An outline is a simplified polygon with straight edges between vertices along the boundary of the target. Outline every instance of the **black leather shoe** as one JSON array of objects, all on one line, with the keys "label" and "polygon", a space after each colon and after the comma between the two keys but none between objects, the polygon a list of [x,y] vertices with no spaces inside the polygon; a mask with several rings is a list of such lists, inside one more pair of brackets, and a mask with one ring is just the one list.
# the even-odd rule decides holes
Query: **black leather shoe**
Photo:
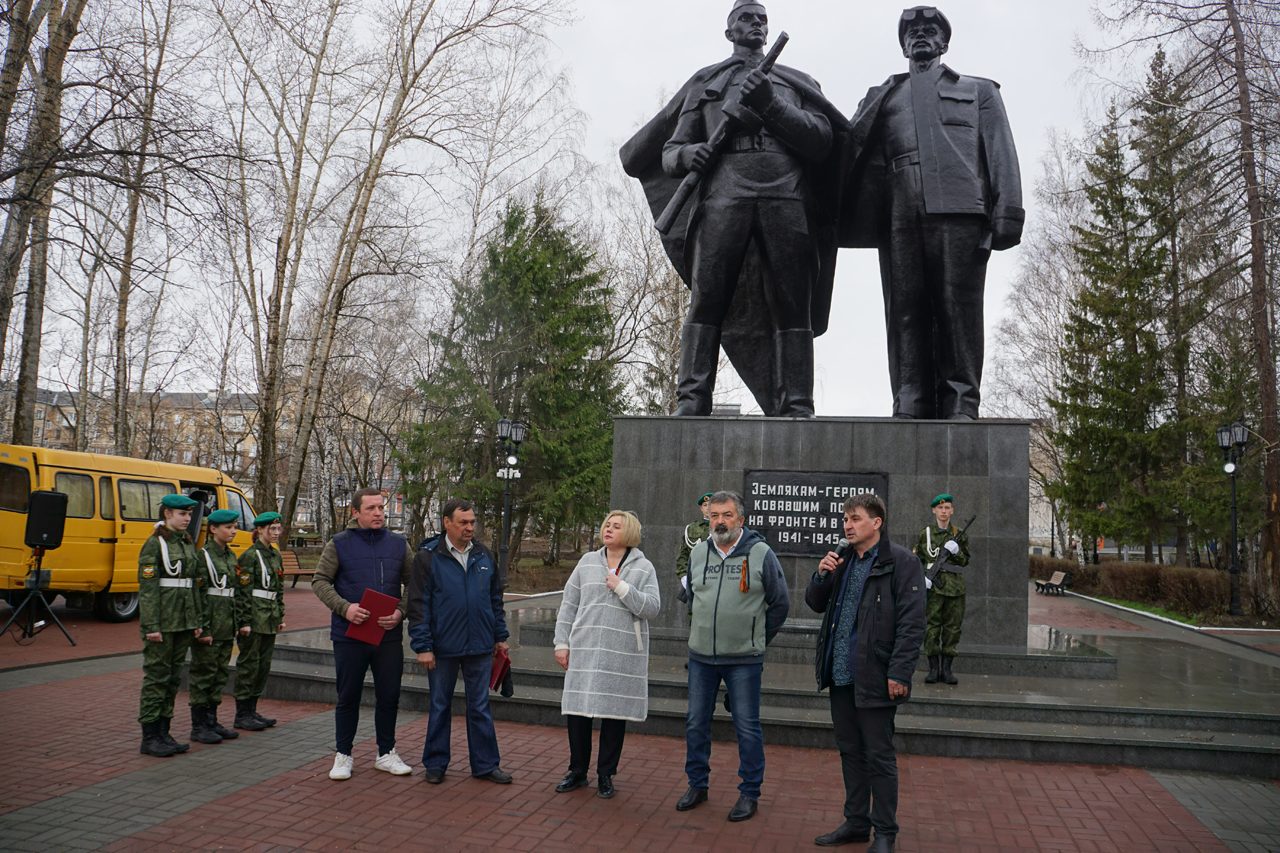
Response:
[{"label": "black leather shoe", "polygon": [[612,780],[612,776],[602,776],[598,776],[597,796],[604,799],[612,798],[616,792]]},{"label": "black leather shoe", "polygon": [[877,834],[875,840],[868,848],[867,853],[893,853],[895,837],[891,836],[882,836]]},{"label": "black leather shoe", "polygon": [[688,811],[707,801],[708,797],[707,789],[690,787],[682,797],[678,801],[675,806],[677,811]]},{"label": "black leather shoe", "polygon": [[556,793],[565,793],[573,791],[588,785],[588,778],[586,774],[569,771],[555,789]]},{"label": "black leather shoe", "polygon": [[815,844],[819,846],[836,846],[853,843],[862,843],[870,840],[870,828],[859,828],[847,820],[834,830],[824,835],[818,836],[815,840]]},{"label": "black leather shoe", "polygon": [[738,822],[747,820],[751,818],[756,814],[757,808],[757,801],[741,795],[729,813],[728,818],[729,822]]},{"label": "black leather shoe", "polygon": [[427,770],[425,776],[425,781],[431,784],[441,784],[444,780],[445,774],[445,770]]},{"label": "black leather shoe", "polygon": [[495,769],[476,778],[484,779],[499,784],[511,784],[513,777],[509,774],[505,772],[500,767]]}]

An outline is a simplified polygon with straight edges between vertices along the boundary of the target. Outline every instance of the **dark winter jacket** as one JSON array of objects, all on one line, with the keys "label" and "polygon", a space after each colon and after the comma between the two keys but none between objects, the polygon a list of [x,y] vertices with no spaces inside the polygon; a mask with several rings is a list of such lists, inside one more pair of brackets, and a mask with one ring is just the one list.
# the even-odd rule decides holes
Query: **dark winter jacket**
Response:
[{"label": "dark winter jacket", "polygon": [[503,591],[493,558],[489,551],[474,541],[465,568],[448,552],[443,533],[426,541],[415,556],[410,578],[410,588],[408,596],[410,646],[415,653],[432,652],[438,657],[457,657],[492,653],[496,644],[509,638],[503,606]]},{"label": "dark winter jacket", "polygon": [[[878,556],[866,581],[858,607],[855,644],[851,649],[854,676],[855,704],[859,707],[886,707],[906,701],[906,697],[889,699],[887,682],[890,678],[909,686],[918,660],[925,629],[925,591],[923,570],[920,562],[911,552],[882,538]],[[824,574],[816,571],[806,590],[805,601],[811,609],[824,615],[818,638],[815,666],[818,690],[832,686],[834,636],[832,631],[839,620],[839,611],[850,602],[838,601],[851,560],[847,559],[835,572]]]},{"label": "dark winter jacket", "polygon": [[[367,588],[401,599],[400,611],[405,612],[404,594],[412,553],[404,537],[384,529],[361,529],[354,521],[327,543],[320,557],[312,583],[312,591],[333,613],[331,620],[331,639],[342,642],[357,642],[346,638],[348,623],[344,615],[350,604],[358,604]],[[384,634],[383,642],[401,642],[403,628],[399,625]]]}]

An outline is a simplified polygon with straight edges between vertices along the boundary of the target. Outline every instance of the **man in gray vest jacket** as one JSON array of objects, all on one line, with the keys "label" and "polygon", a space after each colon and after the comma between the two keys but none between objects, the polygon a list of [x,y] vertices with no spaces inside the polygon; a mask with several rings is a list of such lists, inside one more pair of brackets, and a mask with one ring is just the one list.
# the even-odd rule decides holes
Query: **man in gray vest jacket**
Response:
[{"label": "man in gray vest jacket", "polygon": [[749,820],[756,813],[764,772],[763,736],[759,713],[761,680],[765,649],[785,621],[789,608],[788,588],[778,559],[760,534],[744,528],[744,508],[740,495],[720,490],[709,499],[710,538],[694,546],[689,561],[690,626],[686,730],[688,790],[675,805],[678,811],[687,811],[708,800],[711,721],[719,684],[723,681],[731,701],[731,712],[739,748],[739,798],[727,817],[731,821]]}]

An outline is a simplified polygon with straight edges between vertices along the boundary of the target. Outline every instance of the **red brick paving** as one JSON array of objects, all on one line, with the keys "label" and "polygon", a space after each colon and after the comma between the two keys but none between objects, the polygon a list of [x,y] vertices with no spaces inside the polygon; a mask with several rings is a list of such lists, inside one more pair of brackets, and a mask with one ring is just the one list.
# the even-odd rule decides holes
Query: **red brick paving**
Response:
[{"label": "red brick paving", "polygon": [[[685,814],[674,812],[673,802],[684,789],[682,741],[642,735],[629,737],[614,800],[600,801],[589,789],[561,796],[551,790],[563,773],[566,751],[562,729],[500,722],[503,764],[517,779],[510,788],[469,778],[465,770],[465,738],[455,729],[454,762],[443,786],[426,786],[419,766],[412,777],[396,778],[372,770],[372,743],[358,744],[354,779],[338,784],[327,779],[328,758],[209,803],[196,814],[179,817],[116,843],[110,850],[164,850],[188,847],[242,849],[382,849],[583,851],[589,849],[710,851],[715,850],[781,851],[812,847],[812,838],[839,823],[842,792],[836,751],[769,746],[765,790],[757,818],[734,825],[724,819],[736,796],[736,752],[731,743],[714,744],[711,802]],[[1139,769],[906,756],[901,759],[900,851],[1212,851],[1226,848],[1147,773]],[[423,735],[423,717],[404,719],[399,734],[401,754],[416,765]]]},{"label": "red brick paving", "polygon": [[[140,670],[89,676],[36,686],[0,691],[0,731],[4,732],[5,761],[0,762],[0,815],[154,765],[155,759],[138,753],[140,731],[136,721],[141,674]],[[318,711],[314,704],[262,700],[260,709],[283,724]],[[188,697],[184,691],[177,696],[172,733],[185,743],[190,724]],[[233,700],[226,696],[221,707],[220,721],[229,726]],[[192,750],[221,748],[192,744]],[[254,737],[252,733],[241,733],[241,740]]]},{"label": "red brick paving", "polygon": [[1028,609],[1028,623],[1034,625],[1050,625],[1057,628],[1072,630],[1130,631],[1143,632],[1144,628],[1119,616],[1098,609],[1095,605],[1067,596],[1030,594]]},{"label": "red brick paving", "polygon": [[[65,600],[59,597],[53,603],[53,610],[78,644],[72,647],[52,622],[33,639],[18,643],[16,629],[12,628],[7,636],[0,637],[0,670],[140,651],[142,642],[139,634],[137,619],[124,623],[107,623],[87,611],[66,609]],[[294,588],[286,587],[286,630],[292,630],[323,627],[329,625],[329,612],[305,584]],[[12,610],[6,603],[0,603],[0,626],[7,620]]]}]

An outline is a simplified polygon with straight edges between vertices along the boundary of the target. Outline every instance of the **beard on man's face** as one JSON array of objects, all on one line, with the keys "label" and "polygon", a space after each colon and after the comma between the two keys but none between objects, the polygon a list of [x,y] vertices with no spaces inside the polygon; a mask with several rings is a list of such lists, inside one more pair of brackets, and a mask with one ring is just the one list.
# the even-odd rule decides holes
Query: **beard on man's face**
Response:
[{"label": "beard on man's face", "polygon": [[722,546],[730,544],[736,539],[738,533],[738,529],[722,522],[716,525],[712,532],[712,536],[716,543]]}]

